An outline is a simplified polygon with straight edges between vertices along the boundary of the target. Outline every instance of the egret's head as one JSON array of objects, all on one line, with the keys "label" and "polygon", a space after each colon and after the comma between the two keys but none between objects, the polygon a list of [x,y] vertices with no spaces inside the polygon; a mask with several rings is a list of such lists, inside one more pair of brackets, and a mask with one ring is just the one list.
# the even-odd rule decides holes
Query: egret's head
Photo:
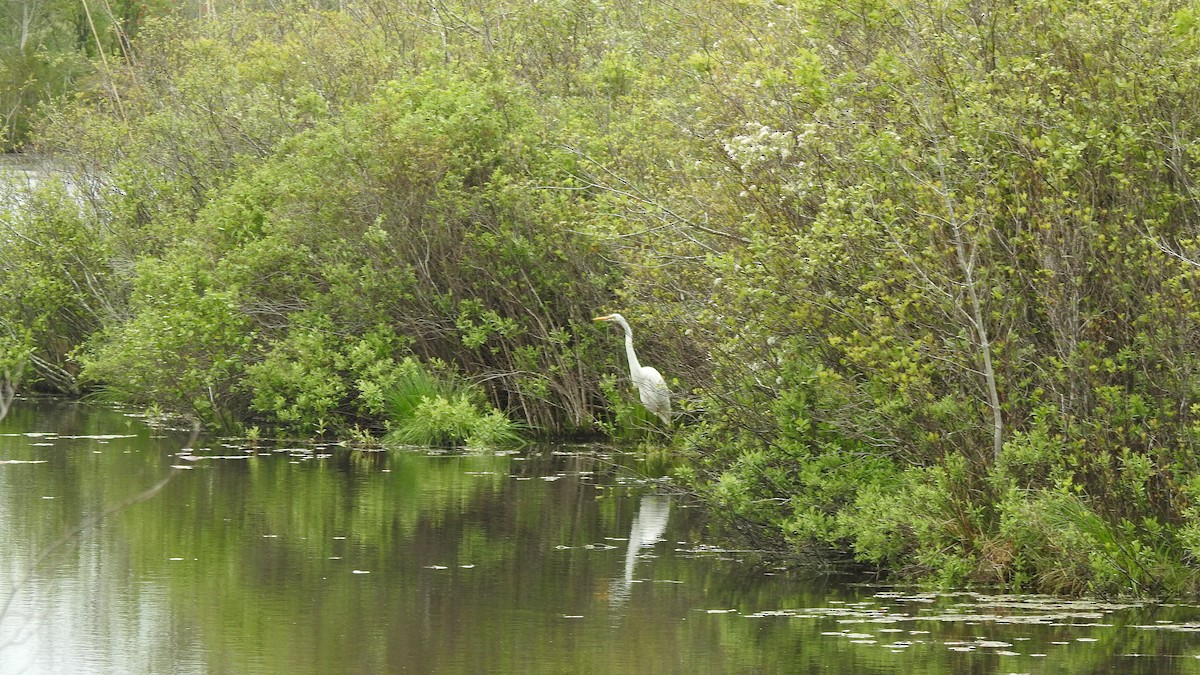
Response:
[{"label": "egret's head", "polygon": [[608,314],[610,315],[601,316],[593,318],[593,321],[613,321],[620,322],[623,317],[619,314]]}]

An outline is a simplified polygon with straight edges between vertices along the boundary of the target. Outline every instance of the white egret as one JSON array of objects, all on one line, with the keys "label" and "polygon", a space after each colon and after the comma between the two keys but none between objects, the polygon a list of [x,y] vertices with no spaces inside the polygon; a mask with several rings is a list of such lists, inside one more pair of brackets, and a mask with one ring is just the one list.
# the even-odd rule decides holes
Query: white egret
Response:
[{"label": "white egret", "polygon": [[640,399],[645,408],[663,420],[666,424],[670,425],[670,392],[662,375],[653,367],[640,365],[633,344],[632,328],[621,314],[611,314],[605,316],[595,317],[593,321],[611,321],[620,325],[625,331],[625,344],[632,381],[639,391]]}]

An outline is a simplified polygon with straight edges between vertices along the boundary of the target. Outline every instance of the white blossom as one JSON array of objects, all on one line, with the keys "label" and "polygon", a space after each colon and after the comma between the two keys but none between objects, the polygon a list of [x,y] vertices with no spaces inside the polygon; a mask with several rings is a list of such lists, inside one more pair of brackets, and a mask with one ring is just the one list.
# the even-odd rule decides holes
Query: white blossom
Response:
[{"label": "white blossom", "polygon": [[766,125],[751,122],[746,124],[746,134],[735,136],[724,144],[725,152],[745,171],[757,164],[773,160],[784,161],[791,155],[795,140],[792,132],[776,130]]}]

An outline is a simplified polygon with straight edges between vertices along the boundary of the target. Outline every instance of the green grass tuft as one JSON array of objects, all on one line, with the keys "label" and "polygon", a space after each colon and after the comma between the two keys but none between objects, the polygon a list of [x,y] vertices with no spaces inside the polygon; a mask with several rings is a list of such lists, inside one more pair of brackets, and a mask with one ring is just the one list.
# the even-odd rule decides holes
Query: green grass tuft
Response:
[{"label": "green grass tuft", "polygon": [[384,441],[413,445],[436,446],[510,447],[523,443],[522,426],[511,420],[502,412],[487,405],[482,391],[478,386],[451,376],[439,377],[418,364],[399,378],[387,395],[387,408],[390,430]]}]

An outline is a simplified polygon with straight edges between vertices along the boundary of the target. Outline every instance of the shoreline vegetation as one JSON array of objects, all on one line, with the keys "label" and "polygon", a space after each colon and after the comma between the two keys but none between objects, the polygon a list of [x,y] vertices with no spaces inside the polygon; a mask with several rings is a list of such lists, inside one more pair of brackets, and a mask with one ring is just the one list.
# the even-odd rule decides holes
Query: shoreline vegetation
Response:
[{"label": "shoreline vegetation", "polygon": [[1190,4],[1163,0],[980,2],[725,2],[365,0],[334,3],[115,3],[84,18],[88,5],[18,2],[0,54],[5,148],[50,159],[36,186],[0,215],[0,364],[7,384],[185,414],[214,427],[309,434],[358,433],[422,442],[504,444],[524,434],[635,436],[651,423],[629,386],[620,341],[589,318],[618,310],[635,325],[638,352],[665,374],[680,415],[669,442],[687,457],[679,476],[731,526],[761,545],[821,560],[853,560],[897,577],[1067,594],[1197,596],[1200,582],[1200,16]]}]

